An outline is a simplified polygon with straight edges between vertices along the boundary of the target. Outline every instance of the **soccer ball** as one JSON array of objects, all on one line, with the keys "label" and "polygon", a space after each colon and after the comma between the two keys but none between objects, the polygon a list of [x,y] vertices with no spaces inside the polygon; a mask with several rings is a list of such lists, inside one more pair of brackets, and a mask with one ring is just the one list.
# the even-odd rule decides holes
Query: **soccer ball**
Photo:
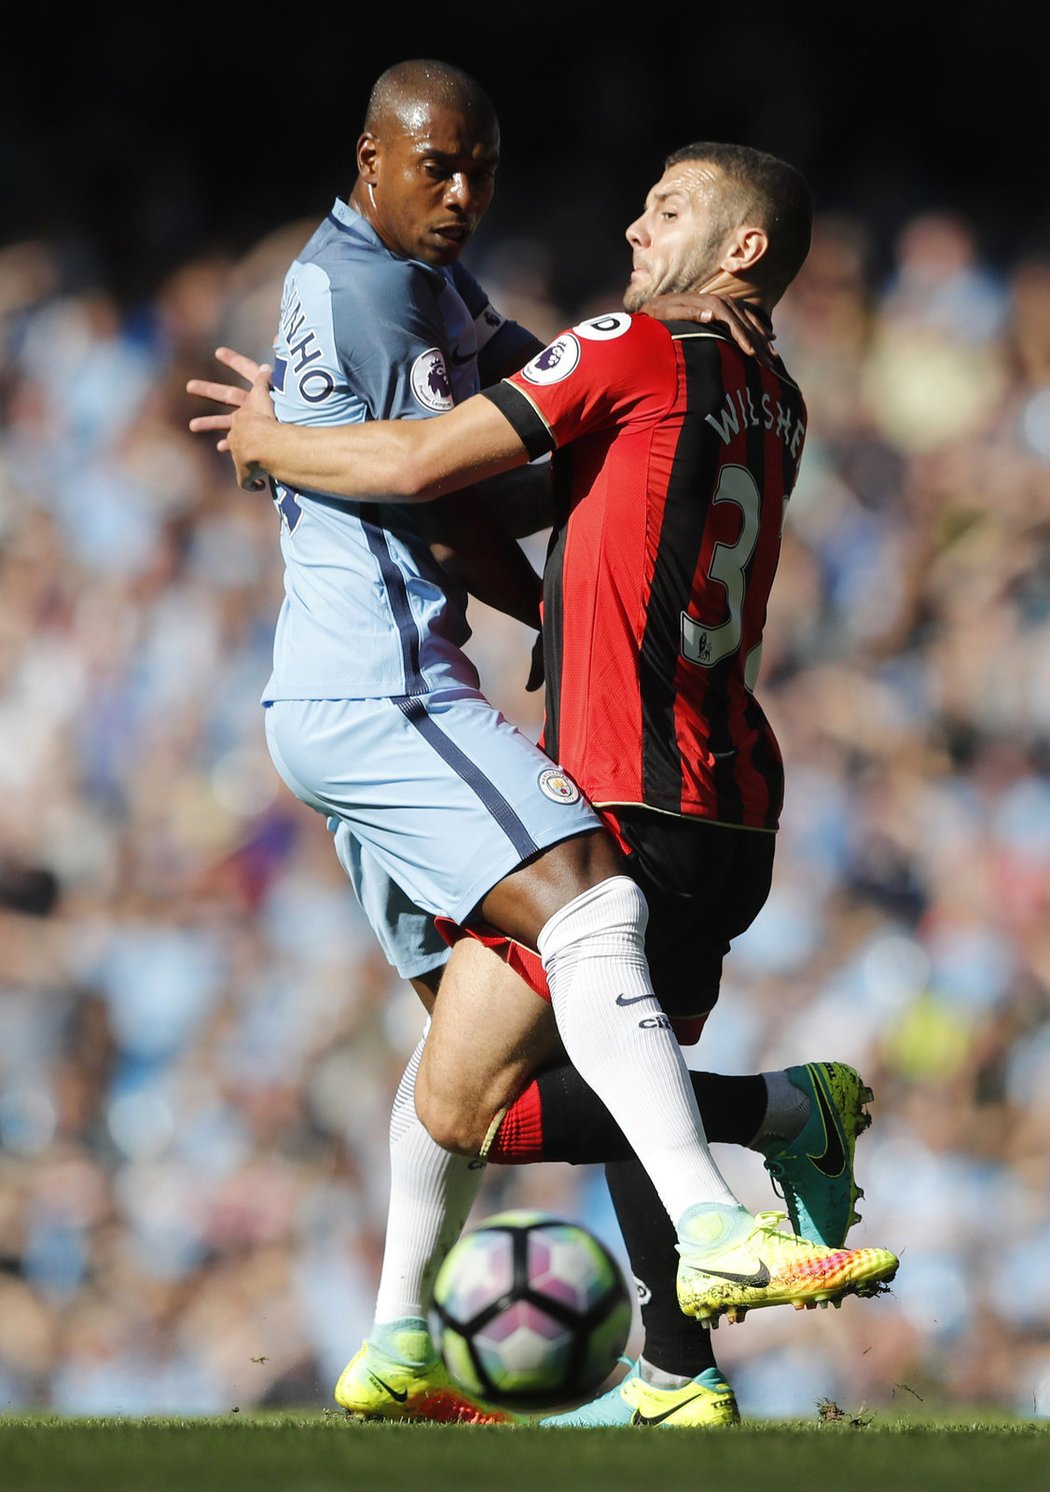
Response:
[{"label": "soccer ball", "polygon": [[436,1277],[430,1320],[431,1330],[449,1373],[465,1390],[490,1402],[523,1410],[541,1410],[586,1397],[608,1377],[624,1350],[632,1323],[631,1297],[622,1270],[607,1248],[584,1227],[535,1211],[509,1211],[489,1217],[460,1239],[445,1259]]}]

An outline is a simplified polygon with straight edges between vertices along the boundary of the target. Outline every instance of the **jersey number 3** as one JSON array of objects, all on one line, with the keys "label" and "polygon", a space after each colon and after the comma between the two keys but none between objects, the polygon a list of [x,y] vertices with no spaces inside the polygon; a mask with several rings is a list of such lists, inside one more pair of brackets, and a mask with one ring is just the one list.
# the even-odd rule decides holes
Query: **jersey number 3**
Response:
[{"label": "jersey number 3", "polygon": [[[746,584],[745,572],[754,552],[760,530],[761,496],[751,472],[738,465],[727,465],[721,472],[713,503],[733,503],[741,512],[740,534],[732,544],[716,543],[706,578],[721,585],[725,591],[728,614],[726,621],[714,626],[705,626],[683,611],[681,618],[681,651],[684,658],[700,667],[712,667],[738,650],[741,644]],[[745,684],[751,690],[757,677],[761,651],[761,642],[748,655],[745,669]]]}]

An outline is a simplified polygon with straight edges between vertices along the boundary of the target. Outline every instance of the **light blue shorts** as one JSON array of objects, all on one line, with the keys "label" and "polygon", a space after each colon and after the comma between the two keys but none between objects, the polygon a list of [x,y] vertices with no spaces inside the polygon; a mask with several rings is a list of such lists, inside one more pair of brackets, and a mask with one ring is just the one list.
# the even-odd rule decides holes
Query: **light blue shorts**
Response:
[{"label": "light blue shorts", "polygon": [[358,842],[349,826],[330,816],[329,828],[337,832],[335,841],[338,857],[350,880],[354,892],[387,960],[404,980],[411,980],[440,968],[447,962],[452,949],[437,929],[432,915],[418,907],[401,889],[367,848]]},{"label": "light blue shorts", "polygon": [[274,765],[292,793],[328,818],[338,854],[390,961],[403,970],[406,953],[393,918],[381,912],[383,893],[374,875],[377,868],[390,877],[417,909],[464,923],[490,889],[522,863],[561,840],[602,827],[599,819],[573,782],[536,745],[475,690],[458,689],[417,697],[272,702],[265,710],[267,741]]}]

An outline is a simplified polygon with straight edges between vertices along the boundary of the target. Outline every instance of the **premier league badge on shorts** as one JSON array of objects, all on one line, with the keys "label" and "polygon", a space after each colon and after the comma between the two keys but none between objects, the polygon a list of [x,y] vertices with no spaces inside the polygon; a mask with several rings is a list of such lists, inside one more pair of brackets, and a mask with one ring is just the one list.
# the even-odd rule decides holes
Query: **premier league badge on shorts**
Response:
[{"label": "premier league badge on shorts", "polygon": [[581,796],[579,788],[560,768],[548,768],[540,773],[538,781],[541,791],[552,800],[569,804],[578,802]]}]

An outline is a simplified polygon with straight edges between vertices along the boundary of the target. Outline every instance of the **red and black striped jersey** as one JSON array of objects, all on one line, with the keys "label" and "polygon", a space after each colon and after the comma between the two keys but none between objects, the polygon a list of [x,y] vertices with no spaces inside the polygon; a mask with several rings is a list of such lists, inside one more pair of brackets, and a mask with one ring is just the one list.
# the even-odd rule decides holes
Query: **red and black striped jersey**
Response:
[{"label": "red and black striped jersey", "polygon": [[805,434],[806,410],[800,391],[779,363],[773,370],[748,357],[720,329],[616,313],[586,321],[561,335],[519,373],[484,393],[512,423],[532,458],[552,452],[557,514],[544,574],[545,719],[542,743],[597,805],[634,804],[770,831],[778,826],[783,796],[783,764],[777,740],[755,696],[768,598],[778,563],[787,501],[795,482]]}]

